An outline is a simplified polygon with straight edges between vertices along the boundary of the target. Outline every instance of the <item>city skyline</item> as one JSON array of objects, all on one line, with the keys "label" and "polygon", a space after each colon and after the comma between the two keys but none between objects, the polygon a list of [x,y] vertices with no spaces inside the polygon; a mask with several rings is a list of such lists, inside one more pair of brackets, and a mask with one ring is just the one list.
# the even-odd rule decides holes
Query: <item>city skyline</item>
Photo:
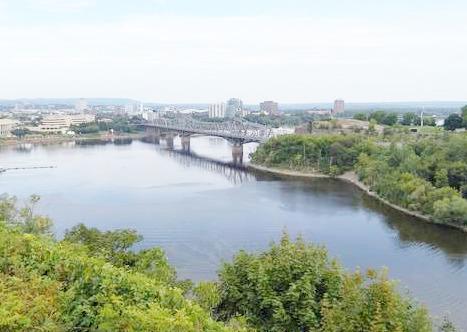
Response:
[{"label": "city skyline", "polygon": [[312,1],[274,2],[259,1],[252,4],[243,0],[238,2],[141,0],[133,3],[117,4],[104,0],[86,0],[70,2],[62,0],[20,1],[0,0],[0,36],[4,52],[0,52],[0,99],[13,99],[29,97],[90,98],[103,96],[128,97],[147,102],[174,103],[196,103],[227,99],[238,95],[247,103],[253,104],[272,99],[285,103],[331,102],[338,97],[350,102],[456,101],[465,99],[467,68],[464,57],[467,52],[467,25],[463,17],[467,4],[462,1],[451,1],[449,7],[434,0],[377,4],[367,1]]}]

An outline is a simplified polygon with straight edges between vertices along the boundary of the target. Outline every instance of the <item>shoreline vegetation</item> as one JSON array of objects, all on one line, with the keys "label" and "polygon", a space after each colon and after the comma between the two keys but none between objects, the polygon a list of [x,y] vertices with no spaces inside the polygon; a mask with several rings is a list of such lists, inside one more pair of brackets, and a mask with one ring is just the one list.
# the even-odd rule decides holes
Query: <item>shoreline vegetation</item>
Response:
[{"label": "shoreline vegetation", "polygon": [[392,203],[381,197],[376,193],[370,189],[370,187],[359,180],[357,175],[354,171],[349,171],[341,175],[333,176],[322,173],[313,173],[305,171],[287,169],[283,168],[267,167],[251,163],[246,167],[252,170],[280,176],[296,178],[308,178],[337,179],[352,184],[369,196],[376,199],[382,203],[406,215],[431,223],[439,225],[445,225],[462,231],[467,233],[467,226],[461,226],[454,224],[449,224],[437,222],[427,215],[422,214],[402,207]]},{"label": "shoreline vegetation", "polygon": [[16,138],[0,139],[0,146],[11,146],[21,144],[49,144],[69,142],[75,141],[100,140],[123,139],[137,139],[145,137],[145,133],[116,133],[112,134],[105,132],[100,132],[100,133],[73,135],[74,136],[68,135],[58,135],[36,136],[28,136],[20,138]]},{"label": "shoreline vegetation", "polygon": [[237,252],[231,262],[225,262],[220,266],[217,280],[194,283],[189,280],[177,280],[175,269],[170,265],[163,250],[156,247],[135,251],[131,248],[143,238],[135,231],[122,229],[103,231],[80,224],[67,231],[63,240],[56,240],[50,230],[53,224],[48,217],[34,215],[34,206],[39,200],[39,196],[32,196],[30,202],[20,209],[14,197],[4,196],[0,199],[0,291],[0,331],[7,331],[97,331],[224,332],[315,331],[320,332],[349,331],[452,332],[456,330],[450,320],[431,317],[427,309],[407,294],[397,291],[397,283],[388,278],[387,270],[348,270],[329,255],[325,247],[311,244],[300,238],[293,240],[286,234],[261,253]]},{"label": "shoreline vegetation", "polygon": [[312,178],[334,178],[351,183],[370,196],[403,213],[421,220],[458,229],[467,233],[467,135],[447,134],[441,137],[433,138],[426,137],[416,138],[401,135],[388,142],[381,142],[378,138],[354,134],[350,135],[301,135],[293,134],[273,138],[259,147],[252,155],[250,169],[286,176]]}]

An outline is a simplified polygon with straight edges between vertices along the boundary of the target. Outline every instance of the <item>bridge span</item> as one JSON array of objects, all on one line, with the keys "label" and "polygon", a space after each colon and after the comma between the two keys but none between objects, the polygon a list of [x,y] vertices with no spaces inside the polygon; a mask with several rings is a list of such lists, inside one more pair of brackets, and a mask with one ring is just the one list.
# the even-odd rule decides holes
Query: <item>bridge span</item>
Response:
[{"label": "bridge span", "polygon": [[254,142],[262,143],[269,139],[272,133],[270,128],[262,125],[245,121],[234,119],[229,121],[219,122],[204,122],[195,120],[189,117],[177,117],[169,119],[162,118],[143,124],[144,127],[167,132],[174,132],[186,136],[193,134],[199,134],[203,135],[221,137],[238,144]]},{"label": "bridge span", "polygon": [[175,118],[161,118],[147,123],[141,124],[149,135],[154,137],[154,141],[158,143],[162,137],[165,139],[169,149],[173,149],[173,144],[174,136],[180,136],[183,150],[190,151],[190,136],[195,134],[208,136],[221,137],[233,143],[232,150],[232,154],[233,158],[241,163],[243,159],[243,144],[252,142],[263,143],[273,136],[270,128],[262,125],[236,119],[222,122],[204,122],[195,120],[189,117],[177,117]]}]

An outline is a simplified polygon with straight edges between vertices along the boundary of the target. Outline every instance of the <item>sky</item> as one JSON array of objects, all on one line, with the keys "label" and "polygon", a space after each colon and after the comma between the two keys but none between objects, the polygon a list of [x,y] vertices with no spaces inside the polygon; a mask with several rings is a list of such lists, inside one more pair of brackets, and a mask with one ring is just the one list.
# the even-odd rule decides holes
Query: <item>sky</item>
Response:
[{"label": "sky", "polygon": [[467,1],[461,0],[150,0],[0,0],[0,99],[32,98],[105,97],[131,98],[147,102],[182,103],[199,103],[223,101],[231,97],[239,97],[249,104],[264,100],[275,100],[282,103],[329,102],[339,98],[352,102],[417,101],[448,101],[467,100]]}]

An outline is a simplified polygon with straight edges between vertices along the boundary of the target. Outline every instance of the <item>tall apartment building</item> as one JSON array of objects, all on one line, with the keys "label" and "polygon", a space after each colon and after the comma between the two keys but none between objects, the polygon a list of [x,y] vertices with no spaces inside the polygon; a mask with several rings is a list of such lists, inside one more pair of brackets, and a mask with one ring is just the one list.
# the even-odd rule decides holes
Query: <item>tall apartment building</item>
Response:
[{"label": "tall apartment building", "polygon": [[226,104],[224,103],[216,103],[218,104],[213,104],[209,105],[208,110],[208,114],[209,118],[225,118],[226,116]]},{"label": "tall apartment building", "polygon": [[334,106],[332,111],[332,115],[333,114],[343,113],[345,110],[345,105],[344,100],[339,99],[334,101]]},{"label": "tall apartment building", "polygon": [[88,109],[88,105],[86,100],[82,98],[78,100],[77,100],[75,104],[75,110],[78,112],[83,112]]},{"label": "tall apartment building", "polygon": [[260,111],[269,114],[277,114],[278,112],[278,103],[273,101],[265,101],[261,103],[260,104]]}]

